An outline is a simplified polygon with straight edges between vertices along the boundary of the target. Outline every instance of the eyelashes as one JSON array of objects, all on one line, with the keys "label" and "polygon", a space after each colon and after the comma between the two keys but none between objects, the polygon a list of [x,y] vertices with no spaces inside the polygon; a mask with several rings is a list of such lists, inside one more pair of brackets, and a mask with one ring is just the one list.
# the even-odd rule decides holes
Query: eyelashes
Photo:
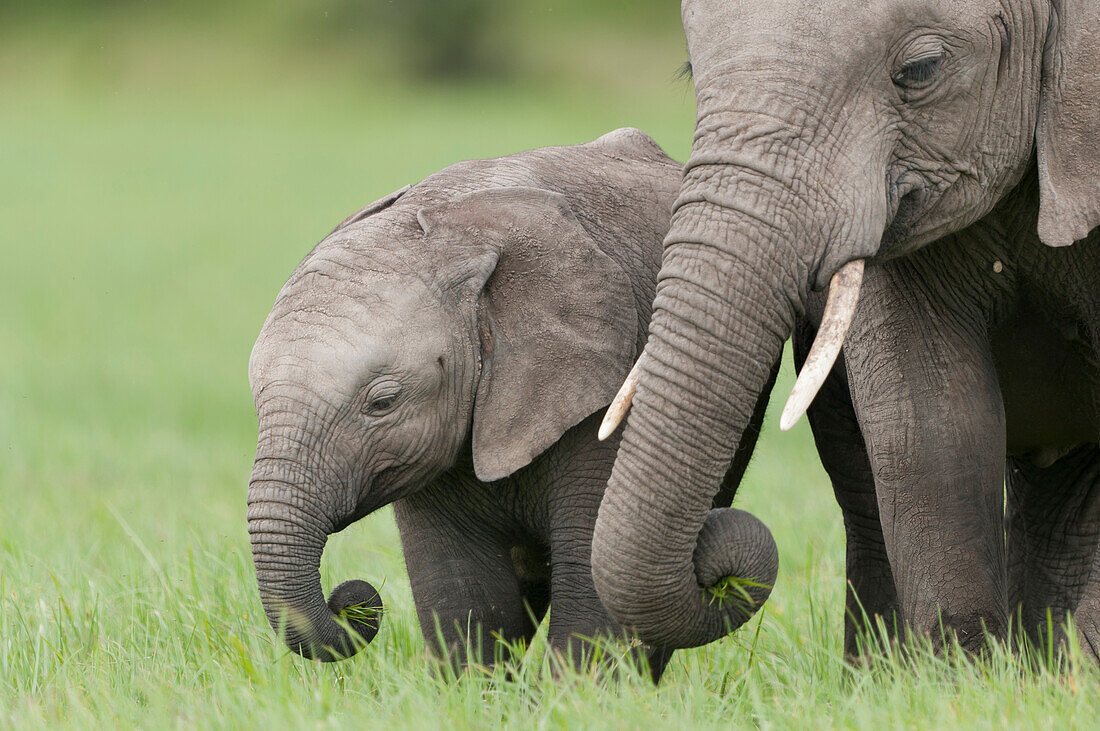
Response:
[{"label": "eyelashes", "polygon": [[397,394],[390,394],[373,399],[368,405],[367,410],[369,414],[378,415],[388,412],[395,404],[397,400]]},{"label": "eyelashes", "polygon": [[922,58],[907,63],[892,76],[892,81],[898,86],[907,89],[916,89],[929,85],[936,77],[941,68],[944,58],[941,54]]}]

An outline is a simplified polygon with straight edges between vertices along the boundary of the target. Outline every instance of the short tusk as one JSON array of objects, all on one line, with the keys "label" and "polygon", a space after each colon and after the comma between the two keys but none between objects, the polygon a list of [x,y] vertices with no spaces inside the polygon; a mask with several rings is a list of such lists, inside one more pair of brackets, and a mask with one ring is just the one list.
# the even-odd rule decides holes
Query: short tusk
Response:
[{"label": "short tusk", "polygon": [[841,350],[858,302],[865,266],[864,260],[859,259],[850,262],[841,268],[832,278],[824,312],[819,330],[780,419],[780,428],[784,431],[790,430],[807,410],[828,376]]},{"label": "short tusk", "polygon": [[621,423],[630,408],[640,377],[640,367],[645,354],[642,355],[631,369],[619,391],[610,405],[601,424],[598,434],[598,440],[603,441],[612,435]]}]

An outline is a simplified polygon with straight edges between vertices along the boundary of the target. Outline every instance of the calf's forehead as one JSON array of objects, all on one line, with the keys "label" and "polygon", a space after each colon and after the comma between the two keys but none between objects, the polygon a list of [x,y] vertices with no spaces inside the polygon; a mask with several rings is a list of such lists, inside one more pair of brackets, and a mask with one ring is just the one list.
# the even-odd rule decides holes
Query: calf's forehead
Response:
[{"label": "calf's forehead", "polygon": [[303,278],[288,301],[281,301],[266,322],[253,349],[249,366],[249,377],[254,391],[274,381],[328,381],[349,388],[372,373],[396,372],[447,356],[451,343],[460,333],[462,326],[445,307],[430,287],[416,277],[375,276],[366,276],[354,286],[333,287],[324,277],[314,278],[315,293],[309,286],[311,277]]}]

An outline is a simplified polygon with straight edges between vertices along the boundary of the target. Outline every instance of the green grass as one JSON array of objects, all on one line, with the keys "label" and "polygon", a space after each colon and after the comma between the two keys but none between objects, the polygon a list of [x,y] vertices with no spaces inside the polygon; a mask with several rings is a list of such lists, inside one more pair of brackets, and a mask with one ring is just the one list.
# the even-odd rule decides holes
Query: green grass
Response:
[{"label": "green grass", "polygon": [[377,641],[349,662],[324,667],[288,654],[269,630],[255,591],[244,520],[244,500],[256,432],[245,370],[251,344],[278,289],[300,257],[342,217],[365,203],[458,159],[586,140],[623,124],[640,126],[682,159],[691,137],[692,94],[670,80],[681,52],[675,43],[645,61],[629,84],[615,85],[599,72],[582,84],[413,88],[323,73],[317,61],[271,68],[238,50],[201,45],[180,56],[174,40],[144,68],[129,55],[66,47],[46,53],[24,37],[8,39],[0,55],[0,486],[0,725],[247,727],[335,727],[369,723],[389,727],[789,727],[1088,726],[1100,712],[1098,673],[1090,667],[1030,672],[1001,652],[985,665],[942,660],[925,653],[853,671],[842,663],[843,535],[840,519],[804,424],[782,436],[770,421],[738,504],[760,516],[774,531],[781,555],[780,577],[765,612],[728,641],[677,654],[659,690],[627,667],[617,679],[554,671],[541,636],[526,650],[524,664],[449,680],[435,668],[420,637],[391,512],[367,518],[330,541],[322,572],[326,588],[359,576],[385,588],[386,613]]}]

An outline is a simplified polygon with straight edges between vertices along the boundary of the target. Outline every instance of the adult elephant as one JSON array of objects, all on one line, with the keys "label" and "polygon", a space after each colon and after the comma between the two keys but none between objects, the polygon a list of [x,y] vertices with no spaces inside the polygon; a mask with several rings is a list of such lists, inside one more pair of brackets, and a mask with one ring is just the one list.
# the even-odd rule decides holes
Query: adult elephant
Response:
[{"label": "adult elephant", "polygon": [[[834,376],[810,416],[846,518],[849,578],[870,613],[897,614],[913,628],[936,636],[940,621],[969,649],[1007,630],[1011,606],[1021,602],[1026,619],[1076,609],[1087,640],[1094,642],[1100,608],[1100,567],[1095,567],[1100,495],[1097,404],[1100,349],[1100,144],[1100,4],[1089,0],[776,0],[766,3],[684,0],[683,15],[697,91],[696,134],[665,248],[647,346],[618,400],[634,406],[595,528],[592,563],[597,590],[612,616],[649,642],[674,648],[704,644],[721,636],[740,610],[715,601],[706,588],[727,574],[724,512],[707,510],[786,341],[800,320],[819,332],[781,423],[790,428],[831,372]],[[1006,457],[1012,466],[1008,526],[1003,495]],[[830,287],[822,323],[814,322],[812,303]],[[832,368],[847,333],[846,364]]]}]

